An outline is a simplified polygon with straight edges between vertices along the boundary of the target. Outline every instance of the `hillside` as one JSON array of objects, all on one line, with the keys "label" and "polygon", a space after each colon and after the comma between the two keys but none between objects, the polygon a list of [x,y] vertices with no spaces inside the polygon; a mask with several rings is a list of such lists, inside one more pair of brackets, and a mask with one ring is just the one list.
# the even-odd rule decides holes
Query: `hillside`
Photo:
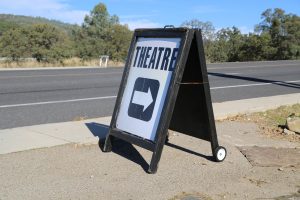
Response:
[{"label": "hillside", "polygon": [[71,31],[80,27],[77,25],[70,24],[55,20],[50,20],[45,18],[39,17],[34,17],[17,15],[5,14],[0,14],[0,34],[11,28],[16,27],[25,26],[29,26],[35,24],[48,24],[56,27],[68,33],[71,33]]},{"label": "hillside", "polygon": [[111,60],[116,61],[124,61],[127,55],[127,51],[131,41],[132,33],[126,25],[120,24],[119,19],[116,15],[109,14],[105,5],[99,2],[95,7],[90,14],[85,17],[83,26],[65,23],[55,20],[50,20],[45,18],[39,17],[20,16],[8,14],[0,14],[0,57],[4,58],[5,64],[12,62],[17,63],[24,60],[23,58],[34,58],[36,62],[48,64],[51,63],[57,65],[66,65],[62,62],[73,63],[75,62],[82,66],[82,62],[89,61],[93,59],[99,59],[99,55],[109,55]]}]

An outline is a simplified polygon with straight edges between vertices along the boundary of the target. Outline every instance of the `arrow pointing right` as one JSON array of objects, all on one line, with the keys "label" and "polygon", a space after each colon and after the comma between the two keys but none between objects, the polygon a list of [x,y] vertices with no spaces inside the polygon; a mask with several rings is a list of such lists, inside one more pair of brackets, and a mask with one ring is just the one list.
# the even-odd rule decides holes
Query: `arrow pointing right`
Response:
[{"label": "arrow pointing right", "polygon": [[153,101],[152,93],[150,89],[150,88],[149,86],[147,93],[145,92],[138,91],[134,91],[133,100],[132,98],[132,103],[136,104],[144,106],[143,107],[143,112],[148,108]]}]

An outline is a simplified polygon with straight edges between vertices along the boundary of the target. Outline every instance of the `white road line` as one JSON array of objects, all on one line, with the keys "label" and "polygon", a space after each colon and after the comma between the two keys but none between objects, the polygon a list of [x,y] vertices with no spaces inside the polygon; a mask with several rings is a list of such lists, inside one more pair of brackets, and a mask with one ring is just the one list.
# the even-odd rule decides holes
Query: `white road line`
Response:
[{"label": "white road line", "polygon": [[300,68],[300,63],[296,63],[298,64],[288,64],[272,65],[260,65],[254,66],[256,65],[250,66],[245,66],[229,67],[209,67],[206,69],[210,70],[214,70],[229,69],[240,69],[255,68],[270,67],[278,67],[283,66],[281,67],[290,66],[299,66]]},{"label": "white road line", "polygon": [[43,76],[43,74],[39,75],[29,75],[25,76],[27,75],[21,76],[12,76],[0,77],[0,79],[18,78],[30,78],[47,77],[62,77],[66,76],[67,77],[72,76],[70,77],[81,76],[86,76],[103,75],[120,74],[124,73],[122,72],[110,72],[106,73],[94,73],[78,74],[55,74],[57,75],[53,74],[49,75],[44,74]]},{"label": "white road line", "polygon": [[296,80],[294,81],[279,81],[267,83],[250,84],[238,85],[223,86],[217,87],[212,87],[209,89],[214,90],[220,89],[231,88],[245,87],[258,86],[266,85],[277,84],[281,84],[292,83],[296,83],[300,82],[300,80]]},{"label": "white road line", "polygon": [[[98,100],[109,99],[113,99],[117,97],[118,96],[105,96],[103,97],[95,97],[89,98],[75,99],[65,100],[53,101],[41,102],[31,103],[21,104],[5,105],[1,105],[0,108],[5,108],[22,107],[39,105],[56,104],[61,103],[78,102],[83,101]],[[268,83],[251,84],[239,85],[222,86],[218,87],[211,87],[211,90],[223,89],[230,88],[246,87],[257,86],[267,85],[276,84],[295,83],[296,83],[300,82],[300,80],[296,80],[294,81],[279,81]]]},{"label": "white road line", "polygon": [[240,73],[223,73],[226,75],[238,75],[242,73]]},{"label": "white road line", "polygon": [[96,97],[90,98],[76,99],[66,100],[54,101],[40,102],[32,103],[20,104],[8,105],[4,105],[0,106],[0,108],[4,108],[21,107],[29,106],[42,105],[52,104],[65,103],[74,102],[87,101],[94,100],[111,99],[118,97],[116,96],[105,96],[103,97]]},{"label": "white road line", "polygon": [[[243,73],[221,73],[219,74],[226,75],[241,75]],[[214,76],[216,75],[208,74],[208,76]]]}]

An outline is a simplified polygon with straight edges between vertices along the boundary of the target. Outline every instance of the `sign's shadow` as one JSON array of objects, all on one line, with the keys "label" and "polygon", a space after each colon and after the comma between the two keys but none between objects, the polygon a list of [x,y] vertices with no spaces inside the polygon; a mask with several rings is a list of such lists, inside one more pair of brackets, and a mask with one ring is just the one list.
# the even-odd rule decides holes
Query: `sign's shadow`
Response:
[{"label": "sign's shadow", "polygon": [[189,154],[192,154],[206,159],[210,161],[214,161],[214,157],[212,156],[205,155],[191,150],[183,147],[179,146],[178,145],[167,142],[166,145],[172,148],[185,152]]},{"label": "sign's shadow", "polygon": [[[112,152],[117,154],[141,166],[145,172],[148,172],[149,165],[145,159],[143,157],[137,150],[133,145],[123,140],[115,138],[113,142],[114,142],[114,144],[112,148]],[[99,139],[99,147],[103,153],[104,141],[105,143],[105,138],[109,130],[109,126],[92,122],[93,123],[87,123],[85,124],[94,136],[98,137]],[[208,156],[185,148],[171,143],[169,140],[166,144],[166,145],[172,148],[180,150],[190,154],[192,154],[206,159],[211,161],[215,160],[213,156]]]},{"label": "sign's shadow", "polygon": [[[111,151],[137,164],[141,166],[146,173],[148,171],[149,165],[139,152],[136,149],[133,145],[123,140],[117,139],[116,137],[113,142],[114,144]],[[103,150],[105,138],[109,130],[109,126],[101,124],[95,123],[86,123],[85,125],[87,126],[93,135],[99,138],[99,147],[103,153]]]}]

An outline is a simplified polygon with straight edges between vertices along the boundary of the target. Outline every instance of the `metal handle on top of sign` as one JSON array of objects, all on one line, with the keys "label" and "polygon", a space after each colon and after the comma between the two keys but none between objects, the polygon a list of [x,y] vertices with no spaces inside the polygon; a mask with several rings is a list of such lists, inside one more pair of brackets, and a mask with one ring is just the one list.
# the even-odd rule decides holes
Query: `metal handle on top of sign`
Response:
[{"label": "metal handle on top of sign", "polygon": [[164,29],[171,28],[175,28],[175,26],[173,25],[166,25],[165,24]]}]

